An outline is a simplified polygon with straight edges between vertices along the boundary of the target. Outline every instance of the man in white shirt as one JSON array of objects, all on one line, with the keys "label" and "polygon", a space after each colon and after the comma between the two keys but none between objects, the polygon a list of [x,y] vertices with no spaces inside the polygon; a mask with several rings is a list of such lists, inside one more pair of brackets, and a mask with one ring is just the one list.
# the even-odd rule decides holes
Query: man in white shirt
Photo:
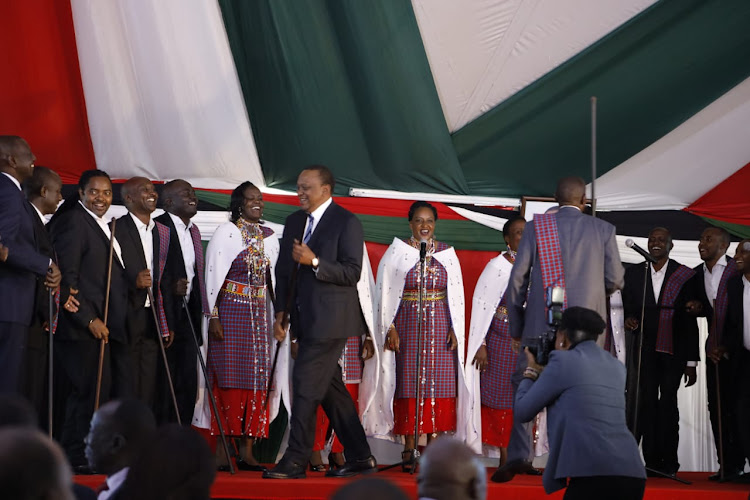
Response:
[{"label": "man in white shirt", "polygon": [[[679,434],[679,418],[677,395],[681,380],[684,376],[686,388],[693,385],[697,380],[696,365],[699,359],[698,328],[696,316],[688,310],[687,304],[696,299],[693,276],[695,271],[668,258],[673,246],[671,233],[665,228],[658,227],[651,230],[648,237],[648,250],[655,263],[648,264],[648,278],[645,284],[645,309],[643,325],[640,325],[644,292],[644,265],[633,265],[626,270],[623,297],[626,329],[643,336],[638,411],[638,415],[633,414],[635,404],[634,391],[629,392],[630,427],[637,439],[643,438],[643,454],[650,475],[675,474],[679,468],[677,457]],[[631,362],[629,366],[629,377],[634,380],[638,364]],[[635,361],[638,357],[634,346],[626,358]]]},{"label": "man in white shirt", "polygon": [[[727,287],[728,299],[726,320],[722,337],[732,369],[733,380],[737,381],[736,388],[736,418],[738,438],[741,450],[742,464],[744,469],[744,460],[750,460],[750,239],[745,239],[738,244],[734,259],[739,273],[728,280]],[[735,477],[729,479],[736,482],[750,483],[750,474],[740,474]]]},{"label": "man in white shirt", "polygon": [[105,500],[116,497],[118,490],[125,481],[130,467],[141,451],[152,441],[157,429],[155,419],[150,409],[141,401],[131,400],[113,400],[100,407],[94,414],[91,420],[89,433],[86,437],[86,455],[90,468],[97,473],[107,475],[106,482],[99,489],[98,500]]},{"label": "man in white shirt", "polygon": [[[169,294],[167,315],[174,326],[175,340],[167,355],[170,370],[173,376],[174,387],[181,420],[186,426],[191,423],[195,404],[197,389],[197,353],[188,317],[188,313],[198,336],[198,343],[202,345],[201,326],[204,317],[210,314],[207,304],[204,278],[205,274],[203,248],[199,229],[191,220],[197,213],[198,201],[193,187],[187,181],[176,179],[165,184],[161,197],[165,213],[154,219],[163,224],[170,230],[170,245],[165,274],[165,300]],[[175,421],[174,411],[171,405],[164,405],[156,410],[158,421]],[[163,393],[167,388],[165,383],[160,383],[160,389]],[[183,298],[187,300],[188,308],[184,306]]]},{"label": "man in white shirt", "polygon": [[32,319],[37,278],[43,281],[48,288],[54,289],[59,286],[61,275],[57,265],[37,250],[33,226],[35,214],[23,196],[20,183],[32,175],[35,158],[27,142],[18,136],[0,136],[0,237],[7,252],[5,260],[0,265],[0,392],[18,392],[28,326]]},{"label": "man in white shirt", "polygon": [[[711,480],[730,479],[741,473],[743,461],[737,436],[736,421],[734,413],[734,396],[735,390],[731,367],[725,358],[726,348],[722,336],[727,304],[727,283],[737,272],[735,261],[725,255],[730,242],[729,232],[721,228],[709,227],[702,232],[698,247],[700,256],[704,263],[694,268],[695,272],[696,288],[703,312],[708,321],[709,333],[706,345],[706,377],[709,414],[718,456],[719,449],[723,450],[723,457],[719,456],[721,470],[708,478]],[[721,414],[721,427],[719,423],[719,414]],[[719,442],[720,434],[722,443],[721,448]],[[717,393],[717,385],[721,392]]]},{"label": "man in white shirt", "polygon": [[[121,190],[121,196],[125,205],[128,210],[128,214],[118,219],[116,228],[118,240],[122,248],[122,255],[128,279],[128,307],[127,324],[128,338],[133,358],[133,376],[135,395],[152,409],[156,403],[157,362],[159,354],[158,335],[162,335],[167,346],[171,344],[172,335],[169,326],[166,322],[155,322],[155,311],[157,319],[165,317],[163,303],[159,290],[161,274],[160,259],[166,261],[167,244],[162,246],[156,224],[150,217],[155,208],[158,196],[151,182],[144,177],[134,177],[124,183]],[[147,290],[151,290],[156,304],[152,304]],[[162,226],[164,231],[168,234],[168,230]]]}]

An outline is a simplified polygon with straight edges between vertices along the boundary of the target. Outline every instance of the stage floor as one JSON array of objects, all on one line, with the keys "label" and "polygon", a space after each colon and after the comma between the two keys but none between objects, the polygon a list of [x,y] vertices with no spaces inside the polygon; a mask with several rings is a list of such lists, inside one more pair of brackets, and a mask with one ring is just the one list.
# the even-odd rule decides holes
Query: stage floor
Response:
[{"label": "stage floor", "polygon": [[[325,478],[323,473],[307,472],[307,479],[293,480],[263,480],[260,472],[239,472],[233,476],[228,473],[218,472],[212,490],[212,499],[278,500],[283,499],[324,500],[329,498],[335,490],[348,481],[357,479],[346,480]],[[682,473],[678,476],[693,482],[693,485],[684,485],[672,480],[650,478],[647,483],[645,500],[748,500],[750,485],[729,484],[720,484],[707,480],[709,473]],[[545,496],[542,486],[541,477],[517,476],[512,482],[501,484],[489,482],[488,499],[517,500],[538,499],[542,498],[557,499],[562,498],[564,490],[553,495]],[[416,475],[411,475],[395,470],[389,470],[378,475],[400,486],[410,498],[417,498]],[[103,482],[104,476],[75,476],[75,482],[94,488]],[[495,470],[488,469],[488,478]]]}]

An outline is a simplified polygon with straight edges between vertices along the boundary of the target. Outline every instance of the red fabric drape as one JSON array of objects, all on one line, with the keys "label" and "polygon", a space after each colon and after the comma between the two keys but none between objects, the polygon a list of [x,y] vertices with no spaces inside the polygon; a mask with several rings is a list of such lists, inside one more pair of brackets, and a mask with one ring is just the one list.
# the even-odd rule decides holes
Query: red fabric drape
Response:
[{"label": "red fabric drape", "polygon": [[724,180],[689,206],[685,210],[696,215],[733,224],[750,226],[750,195],[748,195],[748,186],[750,186],[750,163],[749,163]]},{"label": "red fabric drape", "polygon": [[77,53],[71,8],[68,0],[0,0],[0,48],[0,66],[2,70],[0,81],[0,134],[22,136],[28,141],[37,159],[37,164],[44,165],[57,171],[65,183],[76,183],[81,172],[95,167],[95,159],[88,126]]}]

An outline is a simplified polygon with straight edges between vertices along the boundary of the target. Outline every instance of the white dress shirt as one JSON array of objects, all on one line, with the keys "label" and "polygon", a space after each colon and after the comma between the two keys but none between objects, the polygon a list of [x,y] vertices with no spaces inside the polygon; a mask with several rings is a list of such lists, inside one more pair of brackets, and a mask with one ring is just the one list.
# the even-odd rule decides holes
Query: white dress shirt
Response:
[{"label": "white dress shirt", "polygon": [[[109,226],[107,222],[103,217],[99,217],[91,211],[79,200],[79,203],[90,216],[96,221],[97,225],[101,228],[105,235],[108,240],[111,238],[111,234]],[[113,240],[113,244],[116,255],[120,264],[124,267],[121,254],[121,248],[116,236]]]},{"label": "white dress shirt", "polygon": [[195,251],[192,236],[190,230],[193,225],[192,220],[186,226],[181,218],[169,213],[169,215],[173,222],[179,240],[185,267],[186,275],[188,283],[187,287],[186,300],[189,300],[192,287],[193,280],[195,276]]},{"label": "white dress shirt", "polygon": [[704,278],[704,283],[706,294],[713,308],[715,302],[721,278],[726,267],[726,259],[723,255],[714,265],[711,271],[709,271],[705,263],[703,264]]},{"label": "white dress shirt", "polygon": [[[155,226],[154,221],[149,218],[149,223],[145,224],[137,217],[133,214],[129,212],[130,216],[134,222],[139,235],[146,262],[147,268],[150,272],[152,279],[154,275],[153,270],[153,258],[154,254],[153,235],[153,230]],[[150,307],[150,301],[147,294],[144,304],[145,307]]]},{"label": "white dress shirt", "polygon": [[665,263],[661,269],[657,271],[654,269],[653,264],[650,264],[651,269],[650,270],[654,297],[654,301],[658,304],[661,292],[665,278],[668,263]]},{"label": "white dress shirt", "polygon": [[96,500],[106,500],[117,491],[126,480],[129,469],[129,467],[124,467],[124,468],[111,475],[106,478],[107,489],[100,492]]}]

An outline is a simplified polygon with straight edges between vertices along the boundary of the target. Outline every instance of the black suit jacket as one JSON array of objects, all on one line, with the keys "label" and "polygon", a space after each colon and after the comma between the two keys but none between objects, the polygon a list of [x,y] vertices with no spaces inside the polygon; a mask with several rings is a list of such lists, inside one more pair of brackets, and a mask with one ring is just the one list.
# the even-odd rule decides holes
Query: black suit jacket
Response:
[{"label": "black suit jacket", "polygon": [[[674,304],[673,329],[673,354],[676,358],[688,361],[696,361],[700,360],[699,347],[699,334],[697,322],[697,318],[687,313],[685,307],[687,302],[696,299],[695,283],[691,277],[682,287]],[[625,273],[625,286],[623,290],[623,301],[625,312],[625,317],[636,317],[640,322],[644,275],[643,264],[628,267]],[[661,309],[658,305],[660,296],[655,298],[651,279],[650,270],[646,285],[646,296],[644,322],[644,348],[654,349],[656,345],[656,339]],[[680,265],[675,260],[669,259],[662,288],[662,293],[670,277]]]},{"label": "black suit jacket", "polygon": [[[317,224],[308,245],[319,259],[318,273],[314,272],[311,266],[299,266],[295,288],[291,291],[292,299],[291,326],[296,335],[301,338],[332,339],[359,336],[366,333],[366,326],[360,305],[356,286],[361,273],[364,239],[362,225],[354,214],[332,202]],[[293,239],[302,240],[308,214],[300,210],[287,217],[280,247],[280,253],[276,268],[276,311],[285,310],[292,272],[297,265],[292,258]]]},{"label": "black suit jacket", "polygon": [[744,309],[743,298],[744,286],[741,273],[731,277],[727,283],[728,299],[726,318],[722,338],[723,345],[727,348],[731,360],[735,361],[739,360],[738,354],[744,347],[743,341],[744,329],[744,320],[743,315],[747,313]]},{"label": "black suit jacket", "polygon": [[[50,223],[50,233],[62,274],[61,304],[66,302],[70,286],[80,291],[76,297],[80,304],[78,312],[74,313],[63,311],[59,318],[57,335],[62,339],[75,340],[95,340],[88,330],[88,323],[95,318],[104,319],[107,274],[109,258],[109,240],[93,218],[79,203],[75,203],[72,208],[56,216]],[[108,321],[107,325],[110,331],[110,338],[123,342],[127,341],[125,327],[127,300],[127,280],[124,268],[115,254],[113,259]],[[116,239],[118,232],[116,227],[115,233]]]},{"label": "black suit jacket", "polygon": [[[147,290],[135,288],[137,276],[142,270],[147,269],[146,259],[138,229],[129,213],[117,219],[116,230],[117,239],[121,246],[128,288],[128,311],[143,309],[147,296]],[[163,280],[159,274],[160,242],[157,227],[152,230],[153,254],[153,261],[151,264],[152,290],[162,289],[162,296],[166,299]],[[168,315],[166,319],[171,330],[173,327]],[[157,300],[157,296],[154,292],[154,299]]]},{"label": "black suit jacket", "polygon": [[[50,295],[48,290],[44,285],[44,278],[40,276],[37,277],[34,309],[34,313],[27,346],[33,348],[42,349],[46,346],[47,340],[47,336],[42,327],[44,323],[49,321],[49,299]],[[52,260],[56,260],[50,237],[47,228],[38,215],[35,208],[32,205],[31,210],[33,213],[35,243],[37,251],[42,255]]]},{"label": "black suit jacket", "polygon": [[[180,240],[173,221],[167,212],[153,219],[163,224],[170,230],[170,239],[169,250],[163,280],[162,292],[164,296],[165,312],[170,326],[182,324],[183,306],[183,297],[175,294],[175,284],[178,280],[187,278],[186,268],[182,250]],[[202,301],[197,269],[195,269],[188,305],[192,321],[200,344],[202,344],[202,336],[200,331],[202,319]],[[179,335],[175,337],[175,341],[185,340],[185,335]]]},{"label": "black suit jacket", "polygon": [[44,277],[49,266],[49,258],[37,251],[34,233],[34,220],[37,216],[17,186],[5,175],[0,172],[0,242],[10,250],[6,263],[0,262],[0,315],[1,321],[27,325],[31,324],[34,307],[37,276]]}]

